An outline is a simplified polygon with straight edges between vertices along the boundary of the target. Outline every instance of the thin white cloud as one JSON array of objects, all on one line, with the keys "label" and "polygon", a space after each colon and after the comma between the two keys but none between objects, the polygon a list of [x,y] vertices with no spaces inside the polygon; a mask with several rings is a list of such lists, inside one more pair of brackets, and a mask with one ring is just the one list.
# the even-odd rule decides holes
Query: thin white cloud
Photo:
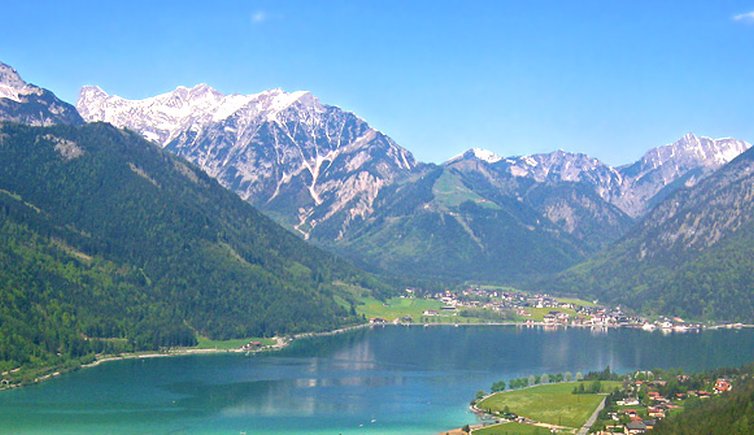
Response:
[{"label": "thin white cloud", "polygon": [[754,23],[754,11],[750,11],[750,12],[743,13],[735,15],[732,17],[733,21],[750,23]]},{"label": "thin white cloud", "polygon": [[269,16],[268,15],[265,11],[259,10],[252,14],[251,21],[255,24],[259,24],[264,22],[268,20]]}]

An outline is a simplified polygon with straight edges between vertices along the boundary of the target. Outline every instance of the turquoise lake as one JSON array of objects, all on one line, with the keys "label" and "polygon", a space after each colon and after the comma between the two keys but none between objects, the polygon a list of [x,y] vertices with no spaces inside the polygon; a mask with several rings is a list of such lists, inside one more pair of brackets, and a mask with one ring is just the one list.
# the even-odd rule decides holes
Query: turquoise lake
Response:
[{"label": "turquoise lake", "polygon": [[577,328],[548,331],[541,328],[503,327],[447,327],[389,327],[359,330],[348,334],[299,341],[281,352],[255,355],[223,354],[118,361],[71,373],[39,385],[0,393],[0,433],[107,433],[338,434],[432,434],[477,421],[466,408],[477,390],[487,390],[493,381],[534,374],[602,370],[606,365],[619,372],[658,367],[695,371],[724,366],[737,366],[754,361],[754,330],[709,331],[696,334],[662,334],[623,329],[600,332]]}]

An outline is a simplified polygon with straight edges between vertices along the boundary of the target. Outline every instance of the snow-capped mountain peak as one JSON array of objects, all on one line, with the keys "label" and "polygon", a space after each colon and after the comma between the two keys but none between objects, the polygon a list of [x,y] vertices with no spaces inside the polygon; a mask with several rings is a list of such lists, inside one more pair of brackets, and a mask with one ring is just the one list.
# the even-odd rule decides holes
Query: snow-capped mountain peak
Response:
[{"label": "snow-capped mountain peak", "polygon": [[0,62],[0,84],[19,89],[24,87],[27,83],[21,78],[19,74],[15,69],[8,65],[4,63]]},{"label": "snow-capped mountain peak", "polygon": [[475,157],[480,160],[482,160],[488,163],[495,163],[500,161],[504,158],[491,151],[484,149],[475,147],[470,149],[469,152]]},{"label": "snow-capped mountain peak", "polygon": [[723,138],[715,139],[705,136],[697,136],[692,133],[687,133],[675,142],[651,150],[644,155],[641,160],[645,165],[657,168],[670,160],[682,165],[700,165],[706,167],[715,168],[730,161],[751,147],[749,143],[731,138]]},{"label": "snow-capped mountain peak", "polygon": [[191,87],[179,86],[175,90],[155,96],[137,100],[131,100],[108,94],[97,86],[86,86],[82,88],[77,104],[80,114],[88,121],[100,120],[139,131],[149,139],[166,146],[182,132],[189,130],[197,132],[202,131],[210,124],[224,121],[246,108],[242,116],[275,120],[277,115],[297,102],[310,106],[318,106],[318,101],[308,91],[301,91],[288,93],[280,89],[274,89],[250,95],[234,94],[225,95],[206,84],[202,83]]},{"label": "snow-capped mountain peak", "polygon": [[538,182],[558,183],[563,182],[586,183],[594,186],[595,190],[600,196],[605,197],[621,183],[621,175],[613,168],[597,159],[582,153],[567,152],[559,149],[553,152],[521,156],[508,158],[509,166],[509,171],[513,176],[530,178]]},{"label": "snow-capped mountain peak", "polygon": [[632,217],[642,216],[654,203],[654,198],[662,192],[667,192],[678,179],[686,186],[690,186],[750,148],[750,143],[731,138],[712,138],[688,133],[672,143],[652,149],[635,163],[619,167],[613,167],[585,154],[557,150],[553,152],[502,158],[483,150],[473,149],[447,162],[446,165],[454,165],[467,161],[485,161],[495,163],[494,168],[516,178],[530,179],[538,183],[580,183],[594,187],[594,192]]},{"label": "snow-capped mountain peak", "polygon": [[353,219],[364,218],[372,212],[372,204],[381,188],[398,177],[408,174],[417,165],[410,153],[351,113],[334,106],[322,104],[310,91],[287,92],[278,88],[247,95],[237,94],[225,95],[204,83],[191,87],[179,87],[170,92],[139,100],[132,100],[110,95],[95,86],[82,88],[77,105],[86,121],[104,121],[140,132],[143,136],[192,161],[242,197],[261,207],[296,219],[295,229],[308,238],[316,226],[333,218],[337,223],[328,225],[329,231],[343,231]]},{"label": "snow-capped mountain peak", "polygon": [[490,164],[494,164],[504,159],[492,151],[481,148],[476,147],[472,147],[465,152],[461,154],[455,156],[446,161],[446,165],[450,164],[454,162],[459,161],[466,159],[473,159],[485,162]]},{"label": "snow-capped mountain peak", "polygon": [[647,152],[635,163],[617,168],[624,177],[621,196],[615,199],[615,204],[632,216],[639,216],[646,212],[653,204],[651,199],[677,180],[682,180],[685,186],[691,186],[710,173],[726,164],[752,146],[746,142],[731,138],[714,139],[706,136],[698,136],[692,133],[687,133],[675,142],[655,148]]},{"label": "snow-capped mountain peak", "polygon": [[46,126],[56,124],[70,124],[77,125],[84,122],[73,107],[57,98],[52,92],[24,81],[16,70],[7,64],[0,62],[0,121],[8,121],[32,125],[41,125]]},{"label": "snow-capped mountain peak", "polygon": [[22,100],[22,95],[34,92],[35,90],[33,86],[29,86],[21,77],[15,69],[8,65],[0,62],[0,98],[6,98],[18,102]]}]

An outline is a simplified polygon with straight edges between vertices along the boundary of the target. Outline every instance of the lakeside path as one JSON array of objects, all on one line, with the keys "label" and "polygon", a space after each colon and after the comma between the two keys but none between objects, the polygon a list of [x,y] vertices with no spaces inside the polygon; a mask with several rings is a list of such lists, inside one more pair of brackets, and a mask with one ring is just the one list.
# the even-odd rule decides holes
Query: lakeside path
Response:
[{"label": "lakeside path", "polygon": [[368,324],[363,324],[353,325],[329,331],[300,333],[289,337],[271,337],[275,340],[275,344],[258,349],[248,350],[241,348],[224,349],[214,348],[175,348],[169,349],[163,352],[129,353],[118,355],[109,355],[98,357],[95,361],[81,366],[81,368],[88,368],[95,367],[103,363],[129,359],[140,359],[194,355],[226,353],[241,353],[250,354],[282,350],[296,340],[315,337],[336,335],[372,326]]},{"label": "lakeside path", "polygon": [[144,359],[198,355],[203,355],[227,353],[237,353],[252,354],[279,351],[299,339],[337,335],[360,329],[368,328],[376,325],[366,323],[362,324],[352,325],[329,331],[300,333],[285,337],[271,337],[276,343],[257,349],[246,350],[240,347],[228,349],[212,348],[170,348],[163,351],[151,351],[116,354],[105,354],[95,356],[95,361],[65,370],[54,367],[49,368],[49,372],[39,376],[28,382],[11,384],[0,384],[0,392],[44,382],[72,371],[96,367],[102,364],[110,362],[133,359]]}]

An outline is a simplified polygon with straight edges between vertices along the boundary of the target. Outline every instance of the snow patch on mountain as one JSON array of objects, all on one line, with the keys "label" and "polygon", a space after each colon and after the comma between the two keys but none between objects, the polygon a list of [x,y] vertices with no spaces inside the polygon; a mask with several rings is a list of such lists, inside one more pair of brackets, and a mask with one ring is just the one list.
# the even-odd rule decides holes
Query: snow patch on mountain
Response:
[{"label": "snow patch on mountain", "polygon": [[503,159],[500,156],[491,151],[479,148],[472,148],[471,151],[475,157],[488,163],[495,163]]},{"label": "snow patch on mountain", "polygon": [[[109,95],[97,86],[86,86],[82,88],[77,104],[79,111],[86,121],[105,121],[117,126],[123,126],[139,131],[147,138],[165,147],[181,133],[187,131],[201,132],[209,125],[226,120],[246,107],[248,113],[254,117],[274,121],[276,115],[310,94],[305,91],[286,93],[279,88],[249,95],[231,94],[226,96],[205,84],[199,84],[191,88],[180,86],[173,91],[140,100],[130,100],[114,95]],[[315,103],[310,99],[309,104]]]},{"label": "snow patch on mountain", "polygon": [[491,151],[485,149],[474,147],[461,154],[454,156],[445,163],[449,163],[465,159],[472,158],[492,164],[503,160],[503,158],[495,153]]}]

